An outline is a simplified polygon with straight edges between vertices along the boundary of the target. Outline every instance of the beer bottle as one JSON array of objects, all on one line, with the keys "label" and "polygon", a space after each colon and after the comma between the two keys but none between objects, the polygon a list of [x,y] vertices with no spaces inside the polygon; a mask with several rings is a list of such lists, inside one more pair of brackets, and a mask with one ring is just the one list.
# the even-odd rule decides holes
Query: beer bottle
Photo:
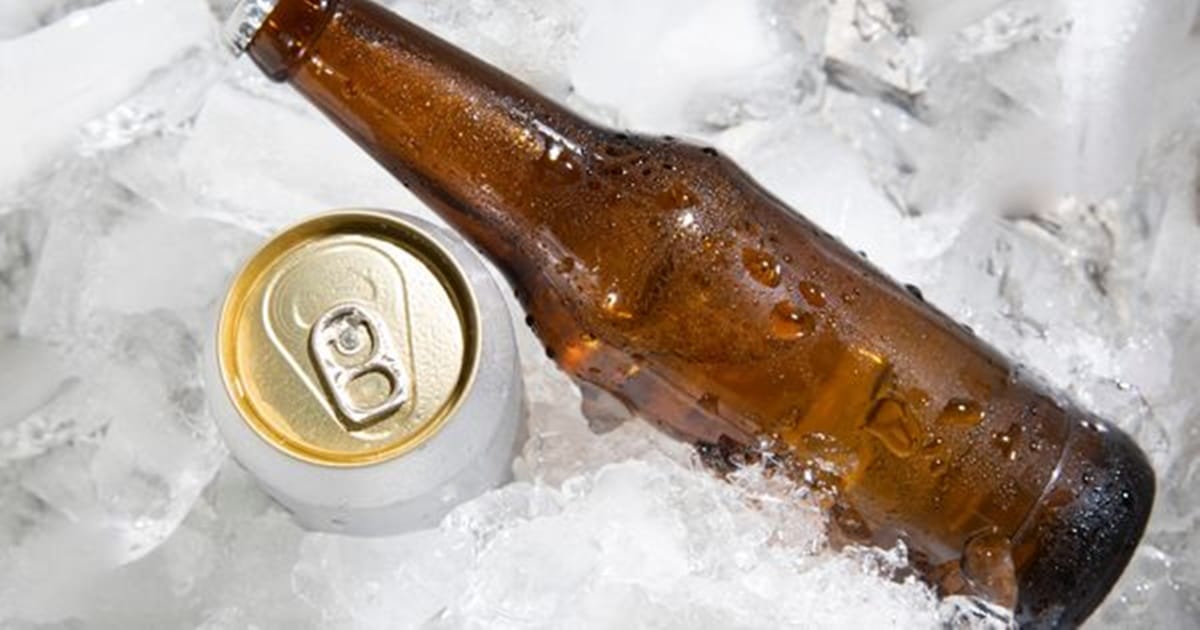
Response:
[{"label": "beer bottle", "polygon": [[973,592],[1015,608],[1018,621],[1029,628],[1078,625],[1099,604],[1127,564],[1144,528],[1154,496],[1154,474],[1140,449],[1120,430],[1045,389],[974,335],[892,280],[769,193],[718,151],[669,138],[621,133],[592,124],[498,70],[368,0],[248,0],[231,20],[233,39],[271,79],[289,83],[507,273],[549,355],[577,381],[610,393],[646,419],[699,446],[715,465],[759,455],[828,490],[836,529],[851,539],[883,545],[905,542],[918,568],[945,592]]}]

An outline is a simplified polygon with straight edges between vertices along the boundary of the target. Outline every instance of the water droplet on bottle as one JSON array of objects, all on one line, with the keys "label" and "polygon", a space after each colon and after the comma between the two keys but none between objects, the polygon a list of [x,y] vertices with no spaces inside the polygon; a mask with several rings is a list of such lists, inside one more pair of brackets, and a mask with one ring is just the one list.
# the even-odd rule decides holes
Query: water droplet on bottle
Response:
[{"label": "water droplet on bottle", "polygon": [[884,399],[879,401],[869,415],[865,427],[866,431],[878,439],[891,451],[899,457],[907,457],[913,455],[922,436],[921,428],[916,420],[902,403],[893,399]]},{"label": "water droplet on bottle", "polygon": [[773,288],[779,286],[781,279],[781,267],[770,254],[757,249],[745,248],[742,253],[743,265],[755,280],[765,286]]},{"label": "water droplet on bottle", "polygon": [[714,415],[718,413],[719,403],[719,399],[716,395],[709,393],[704,393],[697,401],[700,407],[706,411]]},{"label": "water droplet on bottle", "polygon": [[815,308],[821,308],[825,306],[827,302],[826,296],[823,290],[815,284],[807,281],[802,281],[798,284],[802,296],[807,303]]},{"label": "water droplet on bottle", "polygon": [[696,205],[697,198],[695,193],[687,187],[680,183],[676,182],[671,185],[656,196],[657,205],[662,208],[668,210],[674,210],[692,207]]},{"label": "water droplet on bottle", "polygon": [[816,321],[813,315],[799,309],[789,301],[785,300],[776,304],[771,313],[771,333],[773,337],[783,340],[793,340],[802,338],[812,333],[816,326]]},{"label": "water droplet on bottle", "polygon": [[625,307],[621,298],[620,294],[615,291],[609,291],[605,295],[601,305],[603,312],[610,317],[625,320],[632,319],[634,314]]},{"label": "water droplet on bottle", "polygon": [[799,408],[793,408],[781,416],[776,420],[775,425],[780,431],[788,431],[796,429],[800,425],[804,418],[804,411]]},{"label": "water droplet on bottle", "polygon": [[910,284],[905,284],[905,288],[908,292],[911,295],[918,300],[924,302],[925,299],[921,290],[916,285]]},{"label": "water droplet on bottle", "polygon": [[984,419],[986,414],[982,407],[974,401],[965,399],[952,399],[947,404],[939,416],[939,422],[951,425],[969,427],[978,425]]},{"label": "water droplet on bottle", "polygon": [[1000,605],[1011,608],[1016,604],[1018,590],[1010,539],[994,531],[973,536],[964,547],[961,565],[964,574],[978,590],[980,594]]},{"label": "water droplet on bottle", "polygon": [[549,142],[539,162],[540,170],[546,179],[556,183],[567,184],[577,182],[582,176],[582,169],[576,160],[576,154],[557,142]]},{"label": "water droplet on bottle", "polygon": [[1023,430],[1021,425],[1013,423],[1005,431],[992,433],[992,444],[1001,451],[1003,457],[1011,461],[1016,461],[1018,445]]}]

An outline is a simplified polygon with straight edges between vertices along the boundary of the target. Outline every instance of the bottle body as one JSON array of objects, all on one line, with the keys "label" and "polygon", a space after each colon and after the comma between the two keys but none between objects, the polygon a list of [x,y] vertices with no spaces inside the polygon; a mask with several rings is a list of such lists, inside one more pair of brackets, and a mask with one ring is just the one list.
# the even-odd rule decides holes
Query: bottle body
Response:
[{"label": "bottle body", "polygon": [[[288,81],[503,269],[515,286],[550,354],[575,378],[611,393],[646,418],[713,453],[767,450],[786,461],[788,470],[830,488],[837,525],[847,536],[885,546],[904,539],[924,567],[950,590],[967,584],[1008,605],[1018,604],[1029,625],[1079,622],[1103,597],[1140,537],[1153,493],[1153,474],[1128,438],[1029,381],[999,354],[773,197],[716,151],[668,139],[622,134],[594,126],[478,60],[366,0],[282,0],[250,43],[249,54],[269,76]],[[1121,482],[1103,493],[1134,495],[1124,521],[1106,523],[1110,548],[1095,551],[1086,566],[1063,556],[1039,570],[1067,512],[1088,489],[1069,476],[1079,468]],[[1061,584],[1064,573],[1095,570],[1101,562],[1112,578],[1098,588]]]}]

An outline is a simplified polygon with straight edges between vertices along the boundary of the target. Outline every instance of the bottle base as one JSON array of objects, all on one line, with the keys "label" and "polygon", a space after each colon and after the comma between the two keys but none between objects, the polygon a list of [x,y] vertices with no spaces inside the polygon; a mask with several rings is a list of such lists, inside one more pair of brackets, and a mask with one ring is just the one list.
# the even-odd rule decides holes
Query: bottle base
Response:
[{"label": "bottle base", "polygon": [[1038,507],[1014,543],[1018,557],[1032,551],[1019,570],[1016,620],[1021,628],[1069,628],[1079,626],[1101,602],[1121,575],[1142,536],[1153,505],[1155,490],[1155,475],[1143,452],[1125,433],[1100,420],[1090,420],[1074,427],[1056,474]]}]

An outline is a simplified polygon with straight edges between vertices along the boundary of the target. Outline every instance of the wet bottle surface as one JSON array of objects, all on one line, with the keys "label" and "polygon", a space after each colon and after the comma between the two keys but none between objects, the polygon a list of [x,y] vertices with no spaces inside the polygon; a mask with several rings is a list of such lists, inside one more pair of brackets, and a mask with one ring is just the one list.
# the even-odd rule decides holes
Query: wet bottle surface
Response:
[{"label": "wet bottle surface", "polygon": [[497,70],[366,0],[279,0],[248,43],[249,56],[274,80],[287,81],[506,271],[557,363],[580,381],[607,391],[665,430],[698,444],[717,462],[734,452],[770,450],[791,473],[804,473],[829,489],[837,529],[852,539],[887,545],[904,539],[925,574],[945,591],[978,593],[1015,608],[1024,627],[1076,626],[1097,606],[1125,566],[1142,533],[1153,499],[1155,478],[1144,456],[1128,436],[1027,379],[1002,356],[773,197],[717,151],[673,140],[619,133],[594,126]]}]

